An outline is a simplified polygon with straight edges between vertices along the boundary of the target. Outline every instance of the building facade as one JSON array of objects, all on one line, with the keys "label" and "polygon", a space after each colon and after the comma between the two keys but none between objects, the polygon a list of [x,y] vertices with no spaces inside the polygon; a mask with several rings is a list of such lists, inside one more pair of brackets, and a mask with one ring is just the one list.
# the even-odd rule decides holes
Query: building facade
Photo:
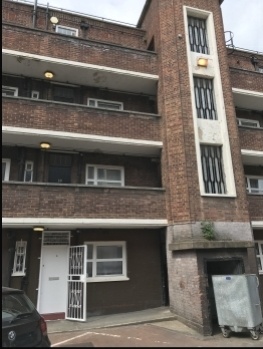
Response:
[{"label": "building facade", "polygon": [[[252,273],[259,275],[260,293],[263,297],[263,54],[226,46],[222,17],[219,0],[147,0],[136,28],[76,13],[24,2],[5,0],[3,4],[3,74],[2,81],[3,117],[2,184],[3,188],[2,279],[3,285],[24,289],[46,319],[64,318],[85,321],[87,316],[140,310],[166,305],[185,323],[206,335],[211,335],[217,322],[211,275]],[[202,234],[205,227],[215,237],[208,241]]]}]

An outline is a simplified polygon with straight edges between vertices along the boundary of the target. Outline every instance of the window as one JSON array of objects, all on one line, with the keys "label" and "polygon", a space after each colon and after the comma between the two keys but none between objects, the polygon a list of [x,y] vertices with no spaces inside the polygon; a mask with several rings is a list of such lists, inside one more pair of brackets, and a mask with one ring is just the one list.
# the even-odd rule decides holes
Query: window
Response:
[{"label": "window", "polygon": [[57,25],[56,27],[56,31],[57,33],[71,36],[78,36],[78,31],[77,29],[64,26]]},{"label": "window", "polygon": [[2,159],[2,181],[7,181],[9,180],[10,170],[10,166],[11,162],[10,159]]},{"label": "window", "polygon": [[115,167],[100,165],[86,165],[86,183],[87,185],[110,186],[124,186],[124,169],[121,167]]},{"label": "window", "polygon": [[126,255],[126,242],[85,242],[87,245],[87,281],[89,282],[110,281],[127,280]]},{"label": "window", "polygon": [[206,193],[217,194],[225,194],[226,192],[224,177],[223,165],[222,156],[222,146],[215,146],[201,145],[201,158],[203,178],[205,190]]},{"label": "window", "polygon": [[188,16],[188,23],[189,39],[191,51],[205,54],[209,54],[209,50],[208,43],[207,34],[206,21],[207,20]]},{"label": "window", "polygon": [[216,120],[217,118],[214,99],[213,82],[214,81],[210,79],[200,78],[194,77],[194,88],[197,116],[198,118],[205,119]]},{"label": "window", "polygon": [[27,243],[28,242],[20,240],[22,241],[17,241],[16,244],[15,253],[13,271],[12,276],[21,276],[25,275],[25,268],[26,250]]},{"label": "window", "polygon": [[39,91],[37,91],[33,90],[31,93],[31,98],[34,99],[39,99]]},{"label": "window", "polygon": [[250,127],[259,128],[260,126],[259,121],[255,120],[246,119],[238,118],[237,121],[239,126],[243,126]]},{"label": "window", "polygon": [[33,162],[31,161],[27,161],[25,162],[24,177],[24,182],[32,182],[33,180]]},{"label": "window", "polygon": [[258,268],[260,274],[263,274],[263,241],[258,241],[258,243],[257,241],[255,245],[256,251],[256,256]]},{"label": "window", "polygon": [[263,176],[262,178],[251,176],[246,178],[247,180],[247,190],[249,193],[256,194],[263,194]]},{"label": "window", "polygon": [[2,96],[18,96],[18,88],[14,87],[4,86],[2,86]]},{"label": "window", "polygon": [[119,110],[123,110],[123,103],[119,102],[111,101],[96,99],[92,99],[88,98],[88,106],[93,107],[109,109]]},{"label": "window", "polygon": [[72,156],[68,154],[50,153],[49,156],[49,165],[48,178],[48,182],[53,183],[71,183],[71,172],[72,160]]},{"label": "window", "polygon": [[58,86],[54,86],[53,97],[54,100],[57,101],[68,103],[74,103],[75,99],[74,98],[74,90],[73,88]]}]

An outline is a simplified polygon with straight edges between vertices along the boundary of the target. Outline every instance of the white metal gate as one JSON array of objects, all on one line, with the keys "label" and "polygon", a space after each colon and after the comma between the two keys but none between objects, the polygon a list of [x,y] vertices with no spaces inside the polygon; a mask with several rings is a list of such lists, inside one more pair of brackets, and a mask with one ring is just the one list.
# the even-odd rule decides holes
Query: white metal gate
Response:
[{"label": "white metal gate", "polygon": [[69,247],[69,260],[68,283],[68,297],[67,306],[66,319],[82,321],[86,321],[86,274],[87,248],[86,244],[81,246],[75,246]]}]

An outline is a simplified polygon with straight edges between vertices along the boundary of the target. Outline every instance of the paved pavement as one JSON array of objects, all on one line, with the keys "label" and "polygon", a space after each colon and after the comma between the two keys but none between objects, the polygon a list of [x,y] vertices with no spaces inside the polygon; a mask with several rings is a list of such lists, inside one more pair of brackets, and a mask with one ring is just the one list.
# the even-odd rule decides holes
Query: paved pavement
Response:
[{"label": "paved pavement", "polygon": [[222,347],[226,346],[231,347],[263,347],[263,334],[260,340],[251,340],[249,332],[239,333],[232,333],[231,338],[223,338],[219,328],[215,335],[207,337],[201,335],[176,319],[175,315],[171,313],[167,307],[162,307],[138,312],[111,315],[105,316],[91,317],[84,323],[66,320],[51,321],[47,321],[48,331],[51,342],[53,347],[152,347]]}]

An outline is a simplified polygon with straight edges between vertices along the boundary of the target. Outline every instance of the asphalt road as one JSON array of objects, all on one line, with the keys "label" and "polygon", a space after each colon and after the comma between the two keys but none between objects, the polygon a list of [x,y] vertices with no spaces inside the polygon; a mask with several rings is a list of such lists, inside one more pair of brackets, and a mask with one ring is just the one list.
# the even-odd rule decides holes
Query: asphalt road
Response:
[{"label": "asphalt road", "polygon": [[204,337],[192,330],[187,329],[183,327],[180,331],[172,329],[172,322],[166,322],[150,323],[146,324],[97,329],[86,331],[77,331],[58,333],[53,333],[49,334],[50,339],[53,347],[140,347],[263,347],[263,334],[259,340],[251,340],[249,332],[239,333],[232,333],[231,338],[223,338],[221,332],[211,337]]}]

